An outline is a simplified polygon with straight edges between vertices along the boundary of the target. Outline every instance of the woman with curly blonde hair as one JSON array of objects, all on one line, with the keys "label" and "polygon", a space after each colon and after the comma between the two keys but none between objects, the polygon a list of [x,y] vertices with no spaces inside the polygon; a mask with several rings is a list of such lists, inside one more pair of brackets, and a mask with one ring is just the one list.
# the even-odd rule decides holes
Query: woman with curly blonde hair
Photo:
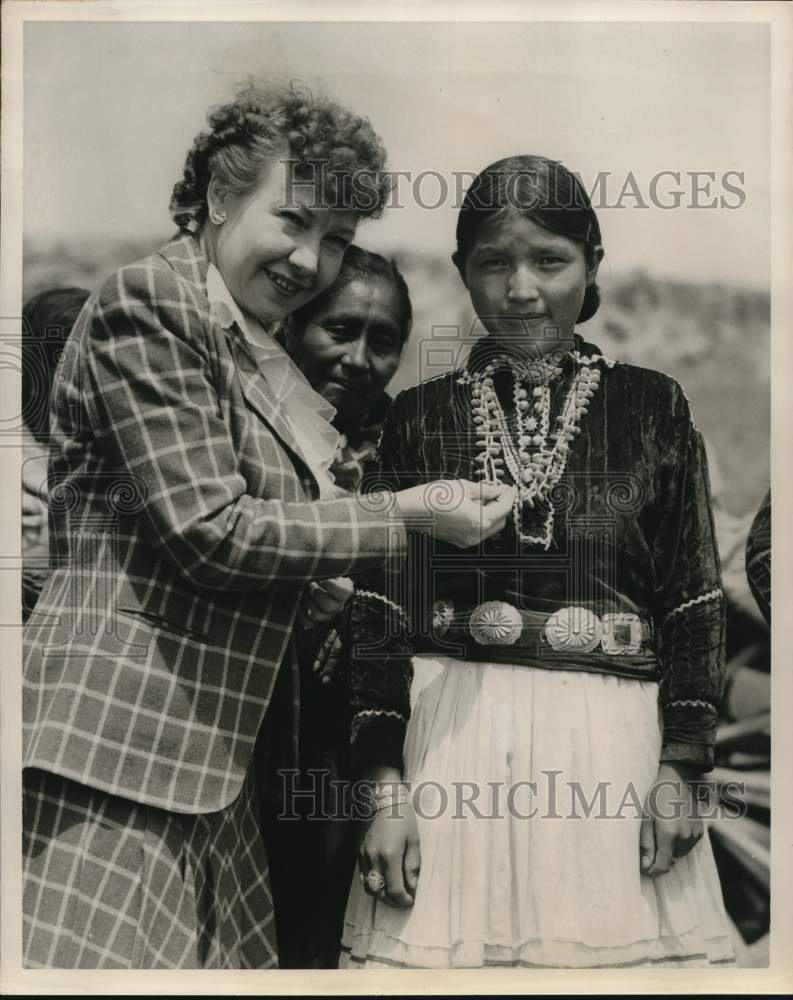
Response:
[{"label": "woman with curly blonde hair", "polygon": [[[392,502],[361,503],[334,486],[327,471],[337,444],[325,404],[270,335],[270,327],[333,283],[360,219],[380,214],[388,191],[383,145],[366,120],[302,87],[249,84],[229,103],[210,111],[209,128],[196,138],[170,206],[181,232],[158,253],[117,270],[88,300],[71,335],[51,401],[49,484],[54,568],[26,628],[24,678],[24,960],[28,966],[149,968],[180,967],[265,968],[276,964],[275,932],[266,860],[259,829],[254,744],[294,733],[294,654],[291,635],[301,601],[306,621],[319,620],[348,594],[339,578],[400,556],[405,546],[405,519],[426,512],[422,490],[401,491]],[[467,546],[502,526],[511,500],[505,491],[458,482],[458,503],[434,518],[437,536]]]}]

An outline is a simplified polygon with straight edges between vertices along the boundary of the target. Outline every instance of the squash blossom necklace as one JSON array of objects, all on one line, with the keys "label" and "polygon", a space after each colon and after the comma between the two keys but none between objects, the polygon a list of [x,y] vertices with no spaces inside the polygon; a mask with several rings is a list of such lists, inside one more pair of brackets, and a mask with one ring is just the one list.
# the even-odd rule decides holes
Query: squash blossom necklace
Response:
[{"label": "squash blossom necklace", "polygon": [[[590,358],[571,351],[575,371],[555,426],[551,431],[551,383],[560,377],[566,351],[557,351],[537,360],[519,361],[512,358],[498,358],[489,363],[480,371],[467,373],[463,381],[471,384],[472,410],[478,452],[476,456],[477,473],[485,482],[502,483],[505,465],[517,489],[513,512],[516,531],[522,542],[550,548],[555,513],[548,498],[564,472],[572,439],[582,431],[579,425],[599,385],[601,373],[593,364],[606,358],[598,356]],[[512,376],[516,434],[511,433],[508,420],[494,386],[494,372],[507,369]],[[548,508],[540,534],[524,531],[524,517],[531,512],[541,512]]]}]

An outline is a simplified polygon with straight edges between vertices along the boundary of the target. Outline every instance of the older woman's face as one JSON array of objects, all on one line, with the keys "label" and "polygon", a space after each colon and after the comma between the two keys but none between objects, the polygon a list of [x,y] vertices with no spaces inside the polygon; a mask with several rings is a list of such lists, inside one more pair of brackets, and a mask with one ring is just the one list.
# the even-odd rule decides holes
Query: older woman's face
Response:
[{"label": "older woman's face", "polygon": [[341,209],[318,207],[320,200],[310,186],[290,183],[284,161],[276,160],[264,171],[257,187],[246,195],[221,194],[216,202],[227,212],[227,219],[212,231],[215,262],[230,292],[241,309],[266,325],[277,321],[313,298],[331,284],[339,273],[345,249],[355,236],[357,213]]},{"label": "older woman's face", "polygon": [[336,407],[339,419],[346,424],[365,415],[379,398],[398,368],[404,343],[403,310],[399,295],[391,282],[379,278],[353,279],[321,304],[302,330],[287,330],[287,348],[315,390]]}]

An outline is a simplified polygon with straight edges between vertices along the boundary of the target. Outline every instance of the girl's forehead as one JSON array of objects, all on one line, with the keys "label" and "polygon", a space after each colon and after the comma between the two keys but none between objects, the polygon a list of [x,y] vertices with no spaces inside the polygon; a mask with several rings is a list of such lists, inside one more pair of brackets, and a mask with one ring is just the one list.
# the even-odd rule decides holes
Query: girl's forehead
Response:
[{"label": "girl's forehead", "polygon": [[548,247],[578,247],[577,241],[549,230],[530,217],[514,210],[510,210],[492,217],[482,224],[477,233],[475,243],[476,247],[486,244],[515,244]]}]

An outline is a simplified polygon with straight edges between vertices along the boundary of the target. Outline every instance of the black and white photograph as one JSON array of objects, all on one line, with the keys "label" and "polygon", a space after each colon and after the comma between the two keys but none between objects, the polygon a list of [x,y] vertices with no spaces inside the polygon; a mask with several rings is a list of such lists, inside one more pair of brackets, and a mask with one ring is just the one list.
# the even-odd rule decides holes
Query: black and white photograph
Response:
[{"label": "black and white photograph", "polygon": [[[777,620],[772,644],[771,510],[785,501],[790,313],[790,4],[668,3],[449,5],[362,5],[47,3],[3,3],[2,394],[2,930],[3,991],[214,992],[538,992],[577,972],[582,992],[785,992],[793,987],[790,959],[790,738],[784,578],[776,571]],[[132,975],[179,969],[179,980]]]}]

